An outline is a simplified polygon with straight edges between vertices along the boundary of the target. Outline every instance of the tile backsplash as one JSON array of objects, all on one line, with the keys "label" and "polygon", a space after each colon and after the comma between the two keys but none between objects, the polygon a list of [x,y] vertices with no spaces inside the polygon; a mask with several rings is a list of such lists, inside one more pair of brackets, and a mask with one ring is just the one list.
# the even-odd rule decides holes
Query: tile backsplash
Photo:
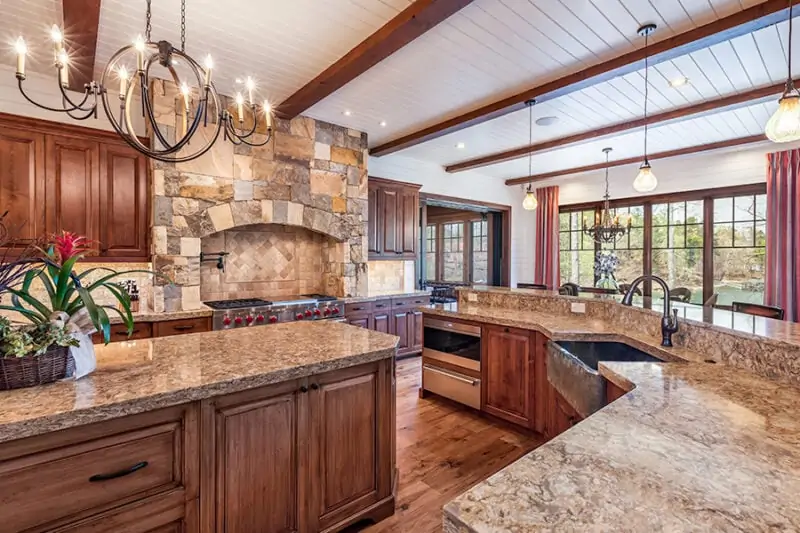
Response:
[{"label": "tile backsplash", "polygon": [[415,261],[370,261],[368,275],[369,293],[373,295],[384,293],[413,292],[415,289]]},{"label": "tile backsplash", "polygon": [[309,293],[328,293],[333,289],[327,285],[331,279],[330,258],[340,252],[341,244],[327,236],[304,228],[272,224],[260,224],[218,232],[202,239],[202,252],[209,253],[224,251],[230,253],[225,258],[225,271],[217,268],[215,260],[202,263],[200,270],[200,293],[202,301],[236,298],[287,296]]}]

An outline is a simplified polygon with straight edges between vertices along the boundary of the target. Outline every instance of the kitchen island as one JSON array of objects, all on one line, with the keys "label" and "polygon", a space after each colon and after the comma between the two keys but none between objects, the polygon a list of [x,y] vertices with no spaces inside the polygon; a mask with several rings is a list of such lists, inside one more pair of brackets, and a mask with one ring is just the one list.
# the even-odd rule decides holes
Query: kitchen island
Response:
[{"label": "kitchen island", "polygon": [[[698,353],[686,347],[662,348],[657,337],[628,322],[617,322],[591,310],[584,315],[562,313],[538,301],[509,308],[481,303],[462,302],[423,310],[425,316],[480,324],[486,328],[497,328],[518,339],[528,330],[532,339],[614,341],[632,345],[665,361],[661,363],[599,363],[599,372],[620,395],[610,396],[608,405],[585,419],[577,418],[559,430],[550,441],[444,506],[444,528],[447,533],[484,533],[550,531],[800,531],[800,517],[795,496],[800,493],[800,425],[796,417],[800,388],[717,362],[715,354]],[[532,354],[528,371],[504,372],[506,383],[528,379],[538,384],[546,370]],[[481,364],[484,381],[492,371],[515,368],[497,360],[497,344],[485,347]],[[534,423],[543,402],[536,384],[525,397]],[[513,349],[498,352],[509,358]],[[482,408],[492,396],[484,394]],[[506,402],[508,406],[527,404]]]},{"label": "kitchen island", "polygon": [[86,378],[0,394],[0,488],[4,531],[32,533],[48,531],[136,533],[238,531],[336,531],[362,518],[380,519],[394,512],[394,361],[396,337],[332,322],[306,322],[115,343],[97,348],[98,370]]}]

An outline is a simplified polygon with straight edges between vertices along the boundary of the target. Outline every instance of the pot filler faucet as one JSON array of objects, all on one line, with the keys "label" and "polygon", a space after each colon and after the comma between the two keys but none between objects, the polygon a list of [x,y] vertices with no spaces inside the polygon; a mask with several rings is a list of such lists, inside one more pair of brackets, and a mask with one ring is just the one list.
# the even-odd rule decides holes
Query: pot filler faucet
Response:
[{"label": "pot filler faucet", "polygon": [[661,321],[661,327],[662,339],[661,346],[668,347],[672,347],[672,335],[678,331],[678,310],[674,308],[670,314],[670,300],[669,298],[670,290],[667,284],[662,278],[651,275],[644,275],[635,279],[631,284],[624,296],[621,303],[627,306],[631,306],[635,290],[642,282],[649,279],[657,283],[662,287],[664,294],[664,302],[663,313]]}]

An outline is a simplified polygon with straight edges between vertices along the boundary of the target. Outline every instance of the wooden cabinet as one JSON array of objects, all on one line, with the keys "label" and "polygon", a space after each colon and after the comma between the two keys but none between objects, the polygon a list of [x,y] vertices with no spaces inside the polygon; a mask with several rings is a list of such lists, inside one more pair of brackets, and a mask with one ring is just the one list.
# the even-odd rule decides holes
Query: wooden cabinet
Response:
[{"label": "wooden cabinet", "polygon": [[369,177],[368,218],[369,259],[373,260],[380,259],[415,259],[417,254],[419,229],[419,185],[393,181]]},{"label": "wooden cabinet", "polygon": [[429,296],[418,296],[416,297],[401,297],[374,301],[349,304],[345,306],[346,319],[349,324],[390,334],[400,337],[396,354],[401,357],[421,352],[423,343],[423,322],[422,313],[416,309],[428,304],[430,300]]},{"label": "wooden cabinet", "polygon": [[423,347],[423,336],[424,331],[423,326],[423,316],[421,311],[415,309],[409,312],[409,318],[408,322],[409,330],[410,351],[415,352],[421,352]]},{"label": "wooden cabinet", "polygon": [[184,319],[155,322],[153,324],[153,337],[161,337],[191,333],[197,333],[211,331],[212,326],[210,317],[197,317]]},{"label": "wooden cabinet", "polygon": [[[3,222],[12,237],[20,239],[33,239],[45,233],[44,222],[44,205],[36,200],[44,197],[45,175],[44,161],[45,139],[43,134],[29,131],[22,128],[0,127],[0,192],[0,216],[6,213]],[[5,250],[0,249],[0,255]]]},{"label": "wooden cabinet", "polygon": [[372,323],[372,328],[373,330],[389,334],[391,329],[390,322],[391,300],[380,300],[375,302],[373,306]]},{"label": "wooden cabinet", "polygon": [[390,328],[391,333],[399,337],[398,348],[397,346],[398,355],[402,355],[408,353],[410,348],[413,344],[409,337],[409,327],[408,310],[401,309],[392,311],[392,316]]},{"label": "wooden cabinet", "polygon": [[0,212],[10,211],[5,225],[22,228],[17,234],[24,238],[34,238],[64,230],[84,235],[93,242],[95,259],[140,261],[149,259],[149,200],[147,159],[124,143],[112,133],[8,115],[0,114],[0,154],[4,163],[0,168]]},{"label": "wooden cabinet", "polygon": [[482,400],[483,410],[493,415],[526,427],[534,428],[534,356],[535,350],[531,341],[531,331],[497,326],[484,326],[482,334]]},{"label": "wooden cabinet", "polygon": [[213,474],[203,481],[201,506],[205,509],[201,530],[233,533],[337,530],[377,511],[390,514],[394,507],[393,490],[394,472],[393,439],[395,429],[393,403],[393,360],[378,362],[208,400],[203,402],[204,458],[214,465]]}]

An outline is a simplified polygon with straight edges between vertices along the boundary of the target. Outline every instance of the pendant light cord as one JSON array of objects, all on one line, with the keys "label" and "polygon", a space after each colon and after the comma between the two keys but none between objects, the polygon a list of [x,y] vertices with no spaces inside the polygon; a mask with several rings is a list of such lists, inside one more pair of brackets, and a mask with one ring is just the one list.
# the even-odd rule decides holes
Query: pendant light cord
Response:
[{"label": "pendant light cord", "polygon": [[647,115],[649,89],[648,74],[648,61],[649,57],[648,48],[649,31],[645,35],[645,70],[644,115],[644,163],[648,164],[647,153],[647,146],[648,124]]},{"label": "pendant light cord", "polygon": [[529,148],[528,146],[529,152],[529,178],[532,174],[532,153],[531,149],[532,145],[532,127],[533,123],[532,112],[534,102],[530,100],[528,104],[529,110]]},{"label": "pendant light cord", "polygon": [[151,42],[151,0],[147,0],[146,5],[146,18],[145,37],[147,43]]},{"label": "pendant light cord", "polygon": [[788,43],[788,62],[787,85],[786,90],[787,92],[794,89],[792,70],[792,42],[793,22],[792,18],[793,12],[793,0],[789,0],[789,20]]}]

